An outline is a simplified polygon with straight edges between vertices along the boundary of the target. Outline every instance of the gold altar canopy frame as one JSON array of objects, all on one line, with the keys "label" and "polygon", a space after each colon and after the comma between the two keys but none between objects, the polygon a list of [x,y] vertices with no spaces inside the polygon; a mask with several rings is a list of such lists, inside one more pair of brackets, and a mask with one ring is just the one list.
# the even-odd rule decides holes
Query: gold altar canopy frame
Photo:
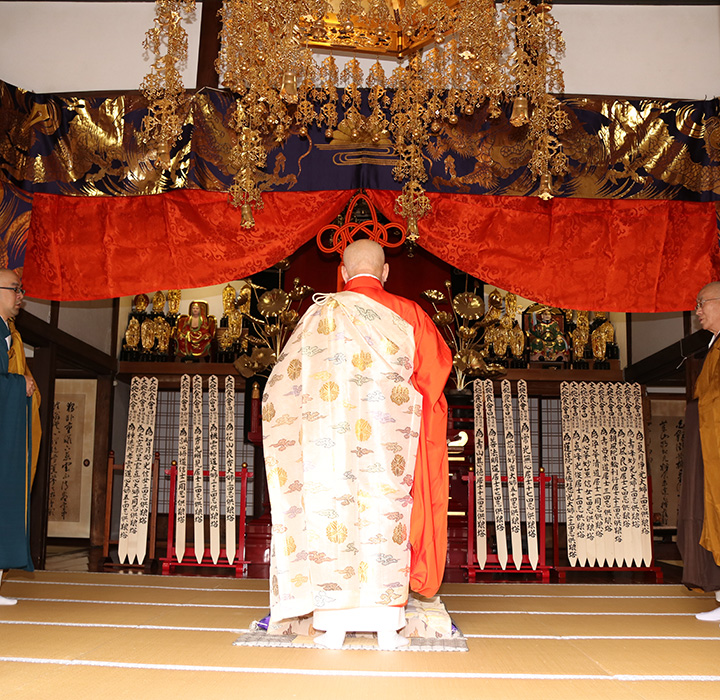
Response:
[{"label": "gold altar canopy frame", "polygon": [[[215,64],[222,85],[236,96],[230,123],[236,138],[230,158],[235,174],[230,191],[232,203],[242,208],[242,226],[254,227],[253,209],[263,208],[260,177],[267,161],[267,143],[284,143],[293,129],[305,138],[314,124],[324,129],[328,139],[338,125],[339,85],[344,84],[342,100],[346,122],[353,132],[365,131],[392,140],[399,159],[392,174],[404,186],[395,208],[406,220],[410,241],[418,239],[417,221],[431,209],[423,185],[428,176],[423,152],[444,121],[454,127],[460,114],[471,115],[486,102],[491,117],[500,116],[502,100],[513,100],[512,126],[528,125],[527,140],[533,145],[529,169],[539,181],[539,197],[551,198],[551,176],[567,173],[568,161],[555,134],[569,128],[569,117],[551,91],[565,92],[560,59],[566,49],[549,1],[504,0],[498,9],[494,0],[337,0],[277,0],[273,4],[254,0],[225,0],[221,10],[221,49]],[[156,18],[143,46],[156,57],[141,87],[150,104],[143,128],[143,141],[157,144],[157,162],[164,167],[182,129],[187,100],[178,69],[187,59],[187,35],[182,24],[195,10],[195,0],[156,0]],[[340,70],[332,53],[319,63],[312,49],[327,48],[395,57],[402,64],[388,77],[378,59],[366,78],[355,55]],[[360,87],[368,87],[370,116],[363,116]]]}]

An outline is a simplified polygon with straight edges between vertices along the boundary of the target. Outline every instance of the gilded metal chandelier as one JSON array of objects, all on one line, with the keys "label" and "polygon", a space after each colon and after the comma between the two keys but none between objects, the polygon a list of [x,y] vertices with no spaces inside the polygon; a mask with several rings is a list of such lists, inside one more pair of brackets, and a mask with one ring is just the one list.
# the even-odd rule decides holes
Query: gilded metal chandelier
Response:
[{"label": "gilded metal chandelier", "polygon": [[[423,186],[428,177],[424,151],[435,134],[486,105],[489,119],[499,117],[504,103],[512,103],[511,125],[526,125],[532,153],[528,168],[539,179],[538,196],[551,198],[551,177],[567,172],[567,159],[556,136],[569,126],[568,116],[552,93],[564,93],[563,75],[559,62],[565,46],[549,2],[534,0],[388,0],[225,0],[221,10],[221,49],[215,65],[222,85],[236,97],[231,125],[237,136],[232,149],[230,167],[235,175],[230,191],[233,204],[243,208],[243,226],[254,226],[252,211],[262,207],[259,173],[265,168],[268,142],[283,143],[292,132],[307,138],[311,127],[319,127],[330,140],[342,113],[344,125],[353,133],[392,143],[398,160],[392,174],[403,186],[395,210],[407,220],[408,238],[413,242],[418,236],[417,221],[431,208]],[[148,33],[147,48],[153,51],[152,32],[166,31],[167,56],[159,55],[143,85],[149,101],[145,137],[165,145],[158,152],[166,151],[181,132],[184,95],[176,68],[188,46],[178,39],[183,18],[194,9],[195,0],[156,0],[156,28]],[[365,76],[357,56],[363,54],[377,57]],[[398,66],[387,76],[382,59],[393,59]],[[333,52],[348,52],[351,57],[340,67]],[[322,61],[317,49],[331,50]]]}]

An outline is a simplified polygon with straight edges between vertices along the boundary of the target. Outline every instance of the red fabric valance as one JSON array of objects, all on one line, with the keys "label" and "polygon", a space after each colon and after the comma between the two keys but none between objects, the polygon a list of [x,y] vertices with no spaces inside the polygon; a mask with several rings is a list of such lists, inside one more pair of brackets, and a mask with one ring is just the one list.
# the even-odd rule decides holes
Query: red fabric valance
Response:
[{"label": "red fabric valance", "polygon": [[188,289],[240,279],[265,269],[292,253],[341,212],[352,193],[345,191],[270,193],[263,196],[264,208],[254,213],[256,224],[252,229],[241,228],[241,210],[229,204],[228,194],[194,190],[176,190],[165,194],[131,197],[73,197],[35,194],[22,282],[29,296],[42,299],[69,301],[120,297],[175,288]]},{"label": "red fabric valance", "polygon": [[[556,198],[546,203],[536,198],[431,193],[432,211],[419,222],[420,245],[439,258],[487,282],[532,300],[564,308],[634,312],[676,311],[693,308],[696,292],[706,283],[720,278],[716,217],[714,204],[661,200],[609,200]],[[352,194],[348,191],[278,192],[263,194],[264,209],[255,213],[256,226],[248,231],[240,226],[241,212],[229,204],[227,194],[193,190],[176,190],[165,194],[133,197],[70,197],[35,194],[23,278],[30,297],[63,301],[109,298],[172,288],[191,288],[238,279],[267,268],[295,250],[340,213]],[[400,220],[394,209],[396,191],[370,191],[371,200],[390,220]]]},{"label": "red fabric valance", "polygon": [[[546,202],[534,197],[450,195],[428,193],[433,210],[419,221],[420,245],[437,257],[486,282],[530,299],[562,308],[622,312],[662,312],[694,309],[697,291],[708,282],[720,279],[720,256],[715,204],[664,200],[615,200],[556,198]],[[401,220],[394,212],[396,192],[376,191],[368,193],[375,206],[393,221]]]}]

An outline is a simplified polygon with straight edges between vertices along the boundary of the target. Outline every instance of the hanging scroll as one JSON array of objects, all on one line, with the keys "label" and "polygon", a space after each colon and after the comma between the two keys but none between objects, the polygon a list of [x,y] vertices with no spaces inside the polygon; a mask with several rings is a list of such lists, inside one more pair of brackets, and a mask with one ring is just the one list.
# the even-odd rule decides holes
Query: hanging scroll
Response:
[{"label": "hanging scroll", "polygon": [[610,453],[609,427],[610,421],[607,414],[608,400],[608,384],[600,382],[594,385],[596,392],[595,405],[599,407],[600,452],[599,456],[600,471],[599,517],[602,524],[602,531],[600,535],[602,543],[603,556],[599,563],[604,566],[611,566],[614,560],[614,535],[612,505],[612,465]]},{"label": "hanging scroll", "polygon": [[[525,561],[536,571],[540,561],[533,467],[531,434],[527,385],[522,379],[518,383],[517,410],[517,424],[514,418],[511,384],[507,379],[501,382],[502,419],[496,413],[493,383],[489,380],[475,380],[474,387],[475,457],[475,516],[477,561],[480,569],[484,569],[488,562],[486,483],[485,464],[489,464],[492,510],[495,526],[497,562],[504,571],[507,567],[508,551],[505,516],[505,497],[509,514],[511,549],[515,569],[520,571]],[[520,481],[518,471],[517,442],[521,450],[525,519],[525,541],[523,541],[523,518],[520,500]],[[504,479],[502,472],[502,453],[499,436],[502,431],[506,474]],[[522,554],[526,546],[527,560]],[[486,460],[485,448],[489,454]]]},{"label": "hanging scroll", "polygon": [[150,506],[151,477],[153,454],[155,418],[157,395],[157,379],[133,377],[131,385],[122,494],[118,554],[120,563],[142,563],[145,559]]},{"label": "hanging scroll", "polygon": [[593,513],[591,526],[593,534],[594,550],[594,565],[604,566],[606,559],[604,544],[604,525],[602,509],[602,492],[601,488],[602,482],[601,445],[601,426],[596,384],[588,383],[586,389],[590,411],[587,419],[590,444],[590,459],[591,469],[590,498],[588,502],[588,510]]},{"label": "hanging scroll", "polygon": [[193,437],[193,504],[194,526],[194,549],[195,557],[198,563],[202,562],[205,546],[204,531],[203,446],[203,429],[202,416],[203,402],[202,379],[200,375],[194,375],[192,397],[193,423],[192,431]]},{"label": "hanging scroll", "polygon": [[497,555],[501,568],[505,570],[508,558],[502,486],[502,479],[500,463],[500,457],[493,385],[492,381],[488,379],[484,381],[485,408],[487,419],[488,448],[491,479],[493,510],[495,525]]},{"label": "hanging scroll", "polygon": [[512,556],[516,569],[520,570],[522,563],[522,543],[521,522],[519,502],[519,489],[518,485],[514,422],[512,411],[512,398],[509,380],[502,380],[501,385],[501,390],[506,467],[510,521],[511,543]]},{"label": "hanging scroll", "polygon": [[209,436],[209,454],[208,458],[209,468],[209,514],[210,536],[210,551],[212,562],[216,565],[220,554],[220,492],[219,469],[219,434],[218,381],[217,376],[213,375],[208,378],[208,396],[209,418],[208,422]]},{"label": "hanging scroll", "polygon": [[57,379],[55,384],[48,487],[48,516],[47,531],[48,537],[65,537],[86,538],[90,536],[92,492],[92,470],[82,465],[92,463],[94,455],[95,415],[97,379]]},{"label": "hanging scroll", "polygon": [[144,561],[147,550],[147,537],[151,503],[151,486],[154,445],[155,423],[157,403],[158,381],[156,377],[145,377],[143,384],[143,390],[146,396],[144,420],[143,421],[142,448],[139,452],[141,459],[138,465],[139,476],[138,481],[139,492],[138,497],[138,515],[136,541],[136,556],[139,564]]},{"label": "hanging scroll", "polygon": [[637,473],[639,514],[640,518],[639,526],[641,533],[641,560],[643,565],[648,566],[652,563],[652,540],[649,492],[650,488],[647,476],[646,449],[642,405],[642,397],[640,385],[636,383],[627,386],[626,391],[631,392],[629,404],[632,418],[631,429],[635,430],[637,451],[634,466]]},{"label": "hanging scroll", "polygon": [[124,563],[128,557],[131,511],[131,501],[134,488],[133,480],[136,476],[135,467],[137,436],[140,419],[140,409],[141,377],[133,377],[131,381],[128,416],[128,422],[126,434],[125,461],[124,465],[118,549],[119,562]]},{"label": "hanging scroll", "polygon": [[484,568],[487,561],[487,530],[485,492],[485,424],[483,383],[477,379],[473,384],[474,423],[475,443],[475,514],[476,536],[476,552],[479,568]]},{"label": "hanging scroll", "polygon": [[677,519],[683,463],[685,399],[683,395],[670,400],[656,399],[651,401],[650,419],[647,434],[649,469],[651,475],[653,518],[657,526],[675,528],[677,524]]},{"label": "hanging scroll", "polygon": [[518,412],[523,478],[523,485],[528,554],[528,558],[533,571],[537,568],[539,558],[537,528],[537,514],[535,504],[535,494],[533,468],[528,392],[525,380],[519,380],[517,385],[518,403]]},{"label": "hanging scroll", "polygon": [[[560,389],[561,395],[563,460],[565,464],[572,464],[575,457],[575,445],[578,439],[576,409],[575,400],[574,383],[563,382]],[[578,561],[578,542],[576,530],[578,522],[575,506],[577,502],[577,490],[574,470],[566,470],[565,479],[567,553],[571,566],[576,566]]]},{"label": "hanging scroll", "polygon": [[175,537],[175,550],[178,561],[182,562],[185,553],[186,545],[187,492],[187,475],[189,452],[190,393],[190,376],[186,374],[181,377],[180,392],[179,417],[178,450],[176,496],[175,510],[176,514]]},{"label": "hanging scroll", "polygon": [[567,512],[568,554],[571,565],[604,566],[614,563],[619,566],[650,566],[652,557],[648,486],[645,455],[645,439],[642,418],[641,386],[622,383],[592,384],[562,383],[561,388],[561,405],[563,421],[563,450]]},{"label": "hanging scroll", "polygon": [[233,564],[237,550],[237,544],[235,528],[236,524],[235,512],[236,508],[235,477],[235,381],[233,376],[229,375],[225,378],[225,499],[225,545],[228,563]]},{"label": "hanging scroll", "polygon": [[611,390],[611,401],[613,413],[616,417],[618,441],[619,469],[619,476],[618,489],[620,496],[621,539],[619,545],[619,555],[616,560],[624,566],[630,566],[632,562],[632,554],[633,544],[631,540],[632,527],[631,508],[630,471],[631,449],[630,439],[628,432],[627,416],[624,410],[624,403],[622,393],[617,390],[617,385],[612,385]]}]

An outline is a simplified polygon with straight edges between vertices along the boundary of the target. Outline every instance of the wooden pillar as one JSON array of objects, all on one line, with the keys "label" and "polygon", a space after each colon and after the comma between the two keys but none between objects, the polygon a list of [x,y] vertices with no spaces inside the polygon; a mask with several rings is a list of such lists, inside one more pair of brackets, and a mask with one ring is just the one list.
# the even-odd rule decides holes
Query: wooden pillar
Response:
[{"label": "wooden pillar", "polygon": [[97,380],[97,389],[95,414],[94,456],[92,468],[92,490],[90,532],[90,548],[101,548],[104,540],[105,498],[107,487],[107,461],[110,448],[113,408],[113,381],[111,376],[100,376]]},{"label": "wooden pillar", "polygon": [[196,89],[199,90],[204,87],[218,88],[218,77],[215,67],[215,62],[219,53],[221,44],[220,39],[221,21],[218,13],[222,5],[221,0],[203,0],[200,33],[200,41],[198,55],[198,64],[196,84]]}]

